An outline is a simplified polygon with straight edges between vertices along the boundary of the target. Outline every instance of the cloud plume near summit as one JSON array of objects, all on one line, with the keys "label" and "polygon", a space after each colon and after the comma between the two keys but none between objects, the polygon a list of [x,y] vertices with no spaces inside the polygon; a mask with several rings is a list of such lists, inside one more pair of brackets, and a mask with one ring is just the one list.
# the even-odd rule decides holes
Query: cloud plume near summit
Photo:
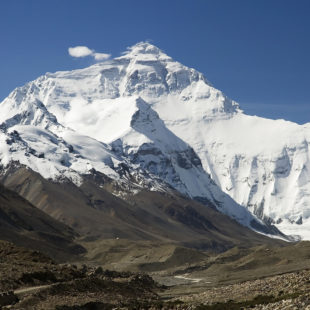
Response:
[{"label": "cloud plume near summit", "polygon": [[94,58],[97,61],[101,61],[109,59],[111,56],[111,54],[102,53],[98,53],[93,50],[89,49],[87,46],[77,46],[73,47],[69,47],[68,50],[69,55],[73,57],[78,58],[90,56]]}]

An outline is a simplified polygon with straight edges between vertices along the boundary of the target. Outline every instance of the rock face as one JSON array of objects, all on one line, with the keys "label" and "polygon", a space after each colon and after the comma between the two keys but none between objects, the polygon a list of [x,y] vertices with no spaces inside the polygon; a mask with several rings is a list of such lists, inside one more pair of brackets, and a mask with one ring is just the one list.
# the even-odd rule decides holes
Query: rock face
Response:
[{"label": "rock face", "polygon": [[[249,227],[253,219],[258,218],[274,223],[285,233],[301,234],[303,238],[310,238],[307,232],[310,224],[310,159],[309,155],[310,125],[300,125],[280,120],[276,121],[245,115],[236,103],[211,86],[201,73],[180,64],[149,43],[138,43],[120,57],[84,69],[64,72],[49,73],[13,91],[0,105],[1,140],[12,144],[3,143],[0,150],[1,163],[4,167],[12,160],[19,161],[47,178],[57,179],[64,175],[77,184],[81,182],[80,174],[95,169],[117,180],[127,177],[123,167],[143,185],[149,184],[149,188],[158,190],[170,186],[188,197],[213,202],[220,211],[226,213]],[[14,130],[19,134],[21,141],[10,138]],[[25,157],[26,147],[34,150]]]}]

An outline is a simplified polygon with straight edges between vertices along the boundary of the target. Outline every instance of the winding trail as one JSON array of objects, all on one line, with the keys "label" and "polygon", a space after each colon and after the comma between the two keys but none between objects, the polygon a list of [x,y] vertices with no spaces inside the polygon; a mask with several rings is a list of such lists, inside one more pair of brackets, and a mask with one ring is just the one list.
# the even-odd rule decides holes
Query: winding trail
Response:
[{"label": "winding trail", "polygon": [[55,284],[47,284],[49,285],[36,286],[23,288],[21,289],[14,290],[14,294],[19,297],[25,295],[23,294],[32,293],[46,289],[54,285]]}]

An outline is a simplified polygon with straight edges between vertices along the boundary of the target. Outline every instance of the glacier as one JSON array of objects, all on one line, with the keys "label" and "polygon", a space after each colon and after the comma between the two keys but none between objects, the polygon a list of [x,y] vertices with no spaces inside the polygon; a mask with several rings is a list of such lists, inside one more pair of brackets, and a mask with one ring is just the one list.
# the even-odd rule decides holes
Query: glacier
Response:
[{"label": "glacier", "polygon": [[48,73],[35,80],[15,89],[0,105],[0,159],[4,168],[11,161],[17,161],[40,173],[45,178],[58,179],[65,175],[79,185],[81,174],[95,169],[118,181],[122,176],[117,172],[123,163],[144,185],[148,183],[154,190],[163,188],[165,183],[190,198],[215,202],[220,211],[250,227],[253,219],[261,223],[272,223],[285,234],[298,235],[303,239],[310,240],[310,129],[310,123],[301,125],[282,120],[271,120],[245,114],[236,102],[228,98],[219,90],[213,87],[203,74],[174,60],[154,45],[143,41],[129,48],[122,56],[78,70]]}]

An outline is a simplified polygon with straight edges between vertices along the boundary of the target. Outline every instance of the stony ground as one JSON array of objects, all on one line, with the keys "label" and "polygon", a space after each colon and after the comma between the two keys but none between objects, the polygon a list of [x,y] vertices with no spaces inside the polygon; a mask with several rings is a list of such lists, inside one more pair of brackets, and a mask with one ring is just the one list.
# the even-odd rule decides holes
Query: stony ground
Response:
[{"label": "stony ground", "polygon": [[[24,249],[7,242],[0,241],[0,292],[12,291],[14,298],[0,297],[0,309],[37,310],[47,310],[54,309],[58,310],[119,309],[174,309],[177,302],[162,302],[157,293],[164,288],[159,285],[149,276],[145,274],[104,270],[97,266],[66,264],[58,264],[39,252]],[[17,303],[14,299],[19,298]]]},{"label": "stony ground", "polygon": [[239,310],[243,309],[270,310],[283,310],[310,309],[310,270],[304,270],[238,283],[210,288],[202,283],[180,284],[169,288],[159,285],[149,276],[145,274],[104,270],[100,267],[94,266],[67,264],[58,264],[40,253],[17,247],[12,244],[0,241],[0,291],[6,292],[12,289],[19,302],[9,304],[1,303],[1,293],[0,297],[0,309],[37,310],[90,310],[113,309],[138,309],[221,310]]},{"label": "stony ground", "polygon": [[224,286],[206,290],[200,293],[178,297],[182,301],[187,304],[195,305],[199,309],[250,309],[264,310],[275,309],[310,309],[310,270],[302,271],[275,276],[231,285]]},{"label": "stony ground", "polygon": [[102,272],[80,279],[73,280],[55,284],[36,293],[27,295],[17,304],[12,309],[80,309],[79,307],[87,309],[107,309],[121,307],[127,307],[140,306],[144,304],[151,304],[157,302],[158,296],[152,289],[156,289],[156,285],[151,278],[145,275],[132,275],[120,274],[115,278],[107,276],[106,272]]},{"label": "stony ground", "polygon": [[85,270],[71,267],[73,265],[65,264],[56,264],[52,259],[37,251],[31,251],[14,245],[8,242],[0,241],[0,291],[14,290],[21,287],[25,287],[36,286],[61,282],[83,277],[85,276]]}]

